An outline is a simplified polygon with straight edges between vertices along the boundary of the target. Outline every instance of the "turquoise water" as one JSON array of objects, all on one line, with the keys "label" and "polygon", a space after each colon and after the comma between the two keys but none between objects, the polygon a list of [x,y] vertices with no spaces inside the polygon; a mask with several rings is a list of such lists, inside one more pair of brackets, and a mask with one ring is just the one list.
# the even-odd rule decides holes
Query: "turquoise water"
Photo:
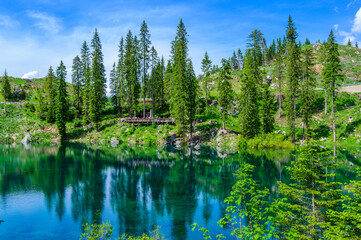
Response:
[{"label": "turquoise water", "polygon": [[[225,211],[224,199],[230,192],[235,180],[232,174],[238,167],[242,160],[256,165],[255,177],[260,183],[271,190],[272,197],[276,197],[277,181],[290,181],[285,168],[293,158],[289,153],[271,152],[256,152],[239,154],[225,157],[210,149],[203,149],[199,151],[183,151],[150,149],[133,149],[124,147],[119,149],[110,149],[106,151],[96,150],[73,144],[65,147],[51,146],[31,146],[26,148],[21,145],[0,145],[0,219],[6,221],[0,225],[0,239],[78,239],[82,232],[82,223],[87,220],[109,221],[114,228],[114,238],[124,233],[135,235],[145,232],[149,233],[156,226],[161,226],[160,232],[168,239],[201,239],[201,232],[192,232],[190,225],[195,222],[209,229],[213,238],[220,233],[228,235],[231,230],[218,228],[217,222],[223,215]],[[337,171],[336,178],[343,180],[355,177],[354,168],[350,163],[358,165],[357,157],[345,152],[342,156],[349,160]]]}]

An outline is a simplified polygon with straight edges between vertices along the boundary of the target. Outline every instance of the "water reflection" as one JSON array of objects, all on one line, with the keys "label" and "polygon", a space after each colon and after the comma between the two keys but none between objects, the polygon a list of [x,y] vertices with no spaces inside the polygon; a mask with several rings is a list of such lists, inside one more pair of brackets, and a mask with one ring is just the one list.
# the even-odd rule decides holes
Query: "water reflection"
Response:
[{"label": "water reflection", "polygon": [[[81,223],[86,220],[110,220],[119,236],[123,233],[138,234],[151,231],[154,225],[160,225],[168,239],[189,239],[200,238],[200,233],[190,231],[190,224],[197,222],[211,229],[212,237],[223,232],[216,225],[218,219],[222,217],[225,211],[224,199],[229,193],[234,183],[233,173],[242,161],[256,165],[254,176],[261,184],[271,190],[272,197],[276,197],[277,181],[290,181],[285,168],[293,158],[291,154],[286,154],[275,151],[249,151],[226,157],[219,158],[216,150],[204,149],[195,154],[191,151],[177,151],[173,149],[134,149],[126,147],[121,149],[95,150],[76,144],[66,146],[32,146],[25,149],[18,145],[0,145],[0,193],[2,198],[0,202],[0,217],[8,222],[0,226],[0,235],[8,238],[37,239],[63,239],[78,238],[81,232]],[[355,175],[350,163],[339,168],[336,177],[341,180],[348,179],[347,175]],[[340,151],[340,158],[359,165],[356,154]],[[39,219],[32,223],[26,223],[28,234],[24,235],[17,228],[24,228],[24,219]],[[21,211],[27,205],[31,210]],[[37,226],[36,221],[42,222],[41,226]],[[100,211],[102,218],[97,217]],[[43,205],[46,210],[41,210]]]}]

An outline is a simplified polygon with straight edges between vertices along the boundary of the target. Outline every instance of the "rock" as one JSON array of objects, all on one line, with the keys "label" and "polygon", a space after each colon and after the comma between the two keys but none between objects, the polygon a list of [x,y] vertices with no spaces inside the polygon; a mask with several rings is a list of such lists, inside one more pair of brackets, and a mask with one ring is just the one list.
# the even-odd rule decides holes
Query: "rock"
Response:
[{"label": "rock", "polygon": [[327,138],[325,138],[321,137],[320,141],[327,141]]},{"label": "rock", "polygon": [[159,129],[156,134],[158,136],[160,133]]},{"label": "rock", "polygon": [[348,120],[348,122],[352,122],[353,121],[353,117],[351,115]]},{"label": "rock", "polygon": [[217,135],[220,135],[227,134],[227,131],[225,130],[226,129],[220,128],[217,133]]},{"label": "rock", "polygon": [[214,132],[211,133],[211,138],[215,137],[214,136]]},{"label": "rock", "polygon": [[201,136],[201,132],[200,131],[196,131],[198,132],[195,132],[194,136]]},{"label": "rock", "polygon": [[25,137],[20,141],[24,144],[31,143],[32,142],[32,138],[30,134],[28,133],[26,133]]},{"label": "rock", "polygon": [[178,140],[175,142],[175,147],[180,148],[181,148],[182,143],[180,142],[182,141]]},{"label": "rock", "polygon": [[112,147],[116,147],[119,143],[119,141],[114,137],[112,137],[111,140],[111,145]]},{"label": "rock", "polygon": [[195,148],[197,150],[199,150],[201,148],[200,145],[195,145],[194,149]]}]

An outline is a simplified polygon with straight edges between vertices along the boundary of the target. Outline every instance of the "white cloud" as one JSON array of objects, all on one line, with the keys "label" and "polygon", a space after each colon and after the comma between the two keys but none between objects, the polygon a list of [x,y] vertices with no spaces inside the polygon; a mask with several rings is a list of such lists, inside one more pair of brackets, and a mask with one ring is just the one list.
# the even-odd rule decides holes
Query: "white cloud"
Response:
[{"label": "white cloud", "polygon": [[7,27],[12,26],[17,23],[17,22],[13,20],[10,16],[0,14],[0,25]]},{"label": "white cloud", "polygon": [[52,33],[56,33],[60,31],[61,28],[59,19],[44,13],[38,12],[30,11],[27,13],[29,17],[30,17],[37,20],[37,21],[36,25],[40,28],[41,28]]},{"label": "white cloud", "polygon": [[355,17],[351,31],[355,33],[361,33],[361,7],[356,14]]},{"label": "white cloud", "polygon": [[36,76],[38,73],[38,71],[32,71],[30,72],[29,72],[23,75],[21,78],[26,79],[32,78]]},{"label": "white cloud", "polygon": [[337,14],[339,12],[339,8],[337,7],[335,7],[334,10]]},{"label": "white cloud", "polygon": [[352,0],[347,4],[347,8],[359,2],[359,0]]},{"label": "white cloud", "polygon": [[335,24],[334,27],[334,28],[337,32],[339,25],[340,24]]}]

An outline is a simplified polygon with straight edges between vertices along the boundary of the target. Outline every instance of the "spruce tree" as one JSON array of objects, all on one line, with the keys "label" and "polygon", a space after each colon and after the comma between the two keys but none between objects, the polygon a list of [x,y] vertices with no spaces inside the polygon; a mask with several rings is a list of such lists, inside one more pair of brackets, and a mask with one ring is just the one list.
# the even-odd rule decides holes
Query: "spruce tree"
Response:
[{"label": "spruce tree", "polygon": [[150,52],[150,66],[151,70],[150,89],[150,95],[152,99],[152,113],[151,117],[153,118],[155,115],[155,109],[156,97],[155,92],[156,88],[157,68],[159,60],[157,53],[153,45]]},{"label": "spruce tree", "polygon": [[243,57],[241,49],[238,49],[237,53],[238,65],[239,63],[238,68],[240,70],[242,70],[243,66]]},{"label": "spruce tree", "polygon": [[352,45],[351,41],[352,40],[348,39],[347,46],[351,47]]},{"label": "spruce tree", "polygon": [[202,83],[205,94],[205,99],[206,111],[207,113],[208,105],[208,94],[209,90],[208,89],[209,77],[212,64],[212,61],[210,60],[207,52],[205,52],[205,55],[203,59],[201,65],[202,63],[201,67],[203,74]]},{"label": "spruce tree", "polygon": [[81,80],[83,88],[82,93],[83,110],[84,118],[85,122],[88,122],[90,120],[89,111],[90,105],[91,85],[91,78],[90,61],[90,57],[89,48],[85,40],[84,42],[81,51]]},{"label": "spruce tree", "polygon": [[180,128],[183,138],[185,137],[184,133],[186,129],[186,109],[187,99],[186,93],[187,71],[188,48],[187,45],[188,41],[187,38],[188,34],[187,34],[185,26],[183,23],[182,18],[177,28],[177,33],[175,39],[172,43],[172,60],[173,64],[172,69],[172,75],[170,81],[170,95],[169,102],[171,115],[176,123]]},{"label": "spruce tree", "polygon": [[172,95],[171,95],[173,91],[172,84],[173,67],[172,64],[171,60],[168,60],[167,65],[165,69],[164,76],[164,103],[166,106],[169,112],[169,116],[170,114],[170,100]]},{"label": "spruce tree", "polygon": [[270,87],[268,83],[264,83],[263,85],[262,92],[262,108],[261,112],[262,128],[263,133],[271,133],[274,129],[275,122],[274,97],[271,92],[271,91]]},{"label": "spruce tree", "polygon": [[300,154],[288,169],[293,183],[289,184],[279,182],[279,192],[287,198],[281,200],[280,208],[277,212],[277,216],[274,220],[274,227],[278,229],[279,237],[287,239],[289,238],[296,239],[321,239],[323,233],[328,222],[327,215],[327,211],[337,209],[339,203],[340,197],[339,183],[334,181],[326,181],[335,175],[329,171],[337,165],[331,156],[331,152],[326,148],[322,147],[317,143],[312,140],[307,142],[300,149]]},{"label": "spruce tree", "polygon": [[234,71],[238,70],[238,64],[239,66],[238,61],[238,59],[236,55],[236,52],[234,51],[232,56],[231,59],[230,63],[231,65],[232,70]]},{"label": "spruce tree", "polygon": [[322,71],[322,75],[324,80],[324,83],[327,87],[328,94],[331,96],[331,113],[332,121],[333,137],[333,141],[336,142],[336,130],[335,107],[334,102],[336,95],[336,91],[338,87],[344,78],[341,72],[341,66],[339,56],[338,45],[335,41],[335,38],[332,30],[331,30],[326,47],[326,59],[324,67]]},{"label": "spruce tree", "polygon": [[43,86],[44,92],[44,96],[47,107],[46,121],[50,123],[55,121],[55,107],[56,87],[56,79],[55,75],[51,66],[50,67],[48,73],[44,81],[44,88]]},{"label": "spruce tree", "polygon": [[76,110],[81,111],[82,99],[82,87],[83,89],[82,82],[82,70],[81,66],[82,64],[80,59],[77,55],[73,60],[72,73],[73,95],[73,105],[78,109]]},{"label": "spruce tree", "polygon": [[231,68],[230,64],[227,60],[223,59],[222,60],[222,67],[219,76],[218,80],[217,89],[219,96],[218,102],[220,114],[223,122],[223,129],[225,129],[225,122],[228,116],[230,110],[230,106],[232,101],[233,95],[233,91],[232,86],[230,82],[231,79],[230,74],[230,68]]},{"label": "spruce tree", "polygon": [[286,108],[287,120],[290,134],[292,141],[295,141],[296,136],[295,135],[295,131],[296,125],[295,123],[297,115],[296,102],[299,93],[300,71],[300,53],[298,45],[297,47],[296,39],[298,35],[296,29],[292,20],[291,16],[289,16],[288,24],[286,33],[287,39],[287,44],[286,67],[285,73],[286,87],[286,99],[285,97],[286,104]]},{"label": "spruce tree", "polygon": [[305,44],[303,45],[308,46],[306,45],[311,45],[311,43],[309,39],[307,38],[306,37]]},{"label": "spruce tree", "polygon": [[194,72],[192,61],[189,59],[187,59],[186,72],[185,93],[185,98],[186,102],[185,106],[186,118],[188,123],[188,127],[190,134],[190,140],[192,141],[193,138],[194,126],[195,117],[197,106],[198,88],[199,84]]},{"label": "spruce tree", "polygon": [[6,101],[10,99],[12,95],[10,82],[9,79],[8,74],[7,76],[7,72],[5,69],[4,75],[1,82],[1,93],[3,96],[5,100]]},{"label": "spruce tree", "polygon": [[278,103],[278,107],[279,117],[281,117],[282,113],[282,102],[283,98],[284,78],[284,50],[282,46],[281,39],[277,39],[277,50],[275,54],[274,68],[272,73],[274,82],[278,91],[277,93]]},{"label": "spruce tree", "polygon": [[303,126],[304,132],[303,130],[303,135],[304,139],[308,136],[308,132],[310,123],[314,109],[315,95],[316,80],[315,73],[313,70],[314,64],[313,54],[311,49],[304,49],[302,53],[303,62],[302,63],[302,78],[300,95],[301,111]]},{"label": "spruce tree", "polygon": [[143,106],[143,118],[145,118],[145,101],[147,90],[148,85],[147,81],[148,77],[147,78],[149,65],[150,57],[150,44],[151,46],[150,36],[149,32],[148,27],[145,21],[143,21],[140,31],[140,50],[141,54],[142,82],[142,86]]},{"label": "spruce tree", "polygon": [[253,31],[252,31],[248,38],[247,46],[249,53],[247,54],[251,54],[252,57],[254,62],[258,67],[262,66],[263,62],[264,62],[263,57],[263,52],[262,48],[264,47],[264,39],[263,39],[261,31],[260,31],[256,29]]},{"label": "spruce tree", "polygon": [[356,48],[358,49],[358,42],[356,40],[355,47]]},{"label": "spruce tree", "polygon": [[119,108],[119,112],[122,118],[123,116],[123,111],[125,107],[126,103],[127,91],[124,74],[124,44],[123,37],[121,37],[118,54],[118,61],[116,71],[116,82],[117,90],[116,88],[117,98],[117,105]]},{"label": "spruce tree", "polygon": [[259,115],[258,102],[258,94],[259,84],[261,80],[260,72],[258,67],[258,63],[254,61],[253,55],[251,51],[247,50],[244,60],[243,76],[242,76],[240,81],[241,85],[241,92],[239,97],[240,107],[240,115],[241,135],[246,138],[252,138],[259,133],[261,124]]},{"label": "spruce tree", "polygon": [[117,64],[113,63],[113,66],[110,72],[109,78],[110,84],[110,99],[113,106],[118,107],[117,92],[117,87],[118,89],[117,82],[116,69],[116,65]]},{"label": "spruce tree", "polygon": [[91,85],[89,113],[91,121],[95,124],[96,131],[99,129],[99,123],[101,119],[101,115],[105,104],[106,91],[106,87],[105,68],[103,64],[103,57],[101,44],[98,33],[96,28],[94,34],[91,44],[92,49],[93,47],[93,51],[91,54],[92,61],[91,66]]},{"label": "spruce tree", "polygon": [[69,107],[67,102],[67,98],[68,94],[67,95],[66,80],[66,73],[67,75],[66,69],[62,61],[61,60],[60,65],[57,69],[57,75],[58,81],[57,85],[56,102],[56,123],[60,137],[60,141],[63,142],[66,138],[66,125],[68,109]]}]

